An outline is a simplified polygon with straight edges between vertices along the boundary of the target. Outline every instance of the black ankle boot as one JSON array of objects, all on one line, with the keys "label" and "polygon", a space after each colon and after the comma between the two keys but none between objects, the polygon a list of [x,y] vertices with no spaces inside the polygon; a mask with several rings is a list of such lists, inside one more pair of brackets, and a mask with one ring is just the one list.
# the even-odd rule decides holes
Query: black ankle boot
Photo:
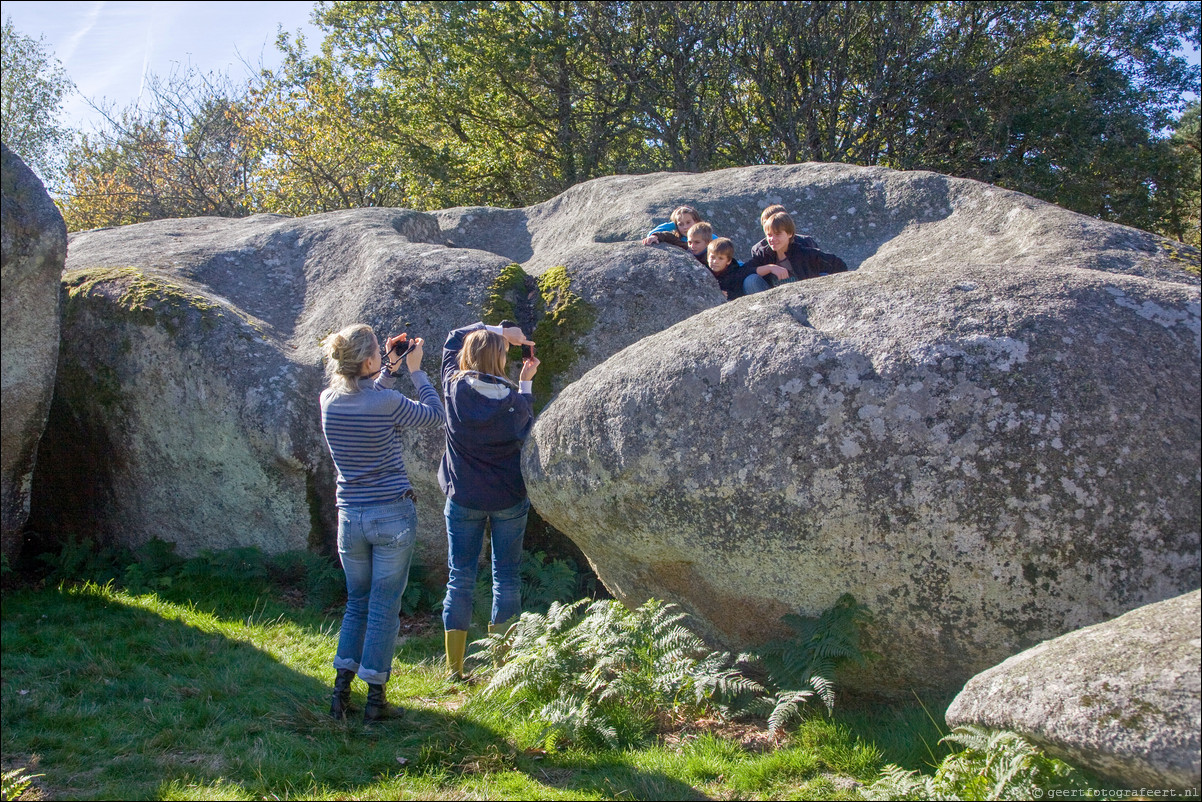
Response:
[{"label": "black ankle boot", "polygon": [[364,711],[364,723],[372,723],[386,720],[403,718],[404,709],[390,705],[386,701],[385,684],[369,684],[367,698]]},{"label": "black ankle boot", "polygon": [[333,689],[330,714],[334,719],[343,720],[350,711],[351,684],[356,675],[355,671],[348,669],[338,669]]}]

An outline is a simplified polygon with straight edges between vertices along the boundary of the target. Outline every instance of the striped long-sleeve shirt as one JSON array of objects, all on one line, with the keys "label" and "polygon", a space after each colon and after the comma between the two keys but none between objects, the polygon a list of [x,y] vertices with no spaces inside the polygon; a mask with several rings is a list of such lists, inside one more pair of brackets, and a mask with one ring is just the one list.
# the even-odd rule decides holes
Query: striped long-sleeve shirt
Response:
[{"label": "striped long-sleeve shirt", "polygon": [[443,422],[443,407],[438,395],[423,370],[410,374],[420,399],[416,402],[393,389],[396,380],[385,371],[375,380],[359,379],[359,392],[336,392],[327,388],[320,397],[323,432],[337,472],[336,504],[340,507],[390,503],[411,487],[401,454],[399,432],[404,427],[437,425]]}]

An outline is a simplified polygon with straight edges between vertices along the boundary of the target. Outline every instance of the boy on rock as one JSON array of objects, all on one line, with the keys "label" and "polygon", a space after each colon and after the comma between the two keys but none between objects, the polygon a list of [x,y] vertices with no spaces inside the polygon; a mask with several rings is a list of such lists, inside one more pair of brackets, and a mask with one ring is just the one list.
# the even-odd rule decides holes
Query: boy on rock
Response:
[{"label": "boy on rock", "polygon": [[753,269],[739,263],[735,258],[735,250],[732,241],[727,238],[718,238],[711,241],[707,247],[708,267],[718,282],[719,286],[727,300],[733,300],[746,294],[744,287],[744,281],[755,273]]},{"label": "boy on rock", "polygon": [[810,278],[848,270],[846,264],[837,256],[798,244],[794,222],[788,214],[784,211],[773,214],[764,224],[765,239],[769,248],[755,251],[747,264],[755,273],[746,279],[744,287],[746,293],[759,292],[782,283]]}]

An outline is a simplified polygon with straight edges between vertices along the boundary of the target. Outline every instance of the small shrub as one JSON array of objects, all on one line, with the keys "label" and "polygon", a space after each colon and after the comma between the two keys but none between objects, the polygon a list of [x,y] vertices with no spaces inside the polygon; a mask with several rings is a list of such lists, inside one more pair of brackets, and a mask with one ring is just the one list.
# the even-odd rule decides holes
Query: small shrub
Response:
[{"label": "small shrub", "polygon": [[95,543],[70,535],[60,545],[58,553],[48,552],[40,554],[37,558],[50,570],[45,580],[50,584],[65,582],[93,582],[100,585],[119,580],[125,567],[134,561],[133,553],[124,548],[109,546],[98,547]]},{"label": "small shrub", "polygon": [[440,610],[444,596],[444,588],[440,585],[435,587],[431,585],[429,569],[425,566],[414,562],[411,566],[408,581],[402,599],[401,613],[406,616],[410,616]]},{"label": "small shrub", "polygon": [[[544,552],[525,552],[520,570],[522,602],[523,610],[540,613],[546,613],[554,602],[566,603],[580,597],[581,577],[574,563],[568,560],[548,559]],[[473,595],[473,617],[480,624],[486,624],[490,618],[492,601],[492,577],[490,567],[485,567],[478,576]],[[439,606],[443,600],[441,594],[437,600]]]},{"label": "small shrub", "polygon": [[291,551],[272,556],[266,562],[267,575],[278,588],[303,591],[306,607],[320,612],[345,601],[345,577],[339,564],[329,557],[309,551]]},{"label": "small shrub", "polygon": [[521,568],[523,608],[535,612],[546,612],[554,602],[565,603],[579,597],[580,575],[574,562],[556,559],[549,560],[543,551],[525,554]]}]

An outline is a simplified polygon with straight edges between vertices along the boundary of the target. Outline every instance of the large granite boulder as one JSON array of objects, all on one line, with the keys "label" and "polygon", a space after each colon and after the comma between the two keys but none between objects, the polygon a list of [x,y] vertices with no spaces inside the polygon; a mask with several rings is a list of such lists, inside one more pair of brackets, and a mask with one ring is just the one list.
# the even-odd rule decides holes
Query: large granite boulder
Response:
[{"label": "large granite boulder", "polygon": [[[426,368],[437,387],[442,342],[449,330],[484,318],[520,317],[533,327],[539,340],[541,399],[631,342],[722,301],[707,271],[684,253],[615,244],[531,276],[501,254],[446,246],[433,216],[404,210],[364,209],[293,219],[269,214],[238,220],[203,218],[165,221],[74,234],[64,282],[67,299],[59,383],[35,494],[34,525],[46,533],[75,534],[136,546],[155,536],[176,543],[181,553],[251,544],[269,551],[329,545],[335,530],[332,465],[321,434],[317,400],[322,385],[320,340],[351,322],[369,322],[380,335],[404,331],[427,338]],[[442,427],[405,432],[405,461],[419,498],[419,556],[428,567],[445,565],[445,528],[436,471],[445,444]]]},{"label": "large granite boulder", "polygon": [[[335,527],[332,465],[321,434],[318,398],[322,385],[320,342],[328,333],[362,320],[384,335],[406,331],[429,340],[425,368],[437,380],[441,341],[450,328],[478,319],[493,282],[509,262],[501,256],[431,244],[439,232],[430,216],[402,210],[364,209],[293,219],[268,214],[240,220],[205,218],[166,221],[74,234],[63,283],[67,294],[57,391],[36,484],[33,522],[44,532],[77,533],[136,546],[155,536],[176,543],[183,554],[246,544],[277,551],[330,544]],[[435,468],[443,446],[441,426],[409,435],[406,461],[421,501],[419,508],[428,546],[442,527]],[[414,394],[406,378],[399,389]]]},{"label": "large granite boulder", "polygon": [[59,346],[60,308],[59,279],[66,255],[67,236],[64,221],[39,179],[8,147],[0,144],[0,211],[0,270],[3,274],[0,295],[0,326],[2,330],[2,463],[0,467],[0,514],[2,518],[2,552],[13,563],[21,551],[22,529],[29,515],[31,486],[38,447],[48,415],[54,385]]},{"label": "large granite boulder", "polygon": [[972,678],[945,713],[949,728],[969,724],[1015,731],[1053,755],[1130,787],[1196,789],[1202,781],[1202,672],[1202,601],[1199,591],[1143,607],[1106,622],[1071,632],[1033,647]]},{"label": "large granite boulder", "polygon": [[[857,271],[789,285],[715,308],[633,344],[567,387],[538,419],[524,454],[524,472],[533,504],[544,518],[579,544],[608,588],[631,605],[653,596],[681,603],[713,636],[731,646],[755,644],[783,633],[778,620],[786,612],[818,613],[849,591],[877,615],[866,644],[882,657],[844,681],[864,691],[907,694],[911,688],[952,692],[970,676],[1035,643],[1199,587],[1201,313],[1197,278],[1176,263],[1198,257],[1144,233],[1090,220],[978,183],[918,174],[907,193],[904,175],[876,173],[886,188],[876,221],[892,218],[891,196],[912,214],[930,205],[939,214],[896,223],[893,240],[848,248],[866,255]],[[950,218],[980,236],[959,238],[959,254],[946,240]]]}]

